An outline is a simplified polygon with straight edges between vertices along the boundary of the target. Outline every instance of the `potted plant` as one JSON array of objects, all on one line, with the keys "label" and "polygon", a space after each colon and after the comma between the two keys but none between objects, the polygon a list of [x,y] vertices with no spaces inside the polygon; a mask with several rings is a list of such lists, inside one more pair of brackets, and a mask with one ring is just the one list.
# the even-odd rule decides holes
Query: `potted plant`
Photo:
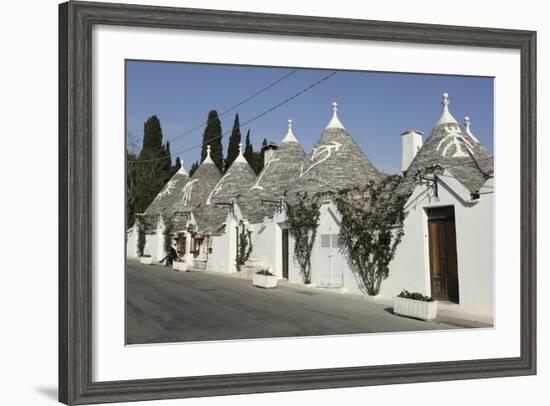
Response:
[{"label": "potted plant", "polygon": [[256,272],[253,276],[253,286],[269,289],[270,288],[276,288],[277,284],[277,277],[266,269]]},{"label": "potted plant", "polygon": [[152,265],[153,262],[152,259],[151,255],[143,255],[139,257],[140,263],[146,265]]},{"label": "potted plant", "polygon": [[403,290],[398,296],[394,297],[393,308],[394,313],[400,315],[419,319],[427,321],[434,320],[437,315],[437,302],[431,297],[429,297],[417,292],[408,292],[407,290]]},{"label": "potted plant", "polygon": [[172,265],[172,269],[175,271],[187,271],[187,264],[184,260],[180,258],[175,258]]}]

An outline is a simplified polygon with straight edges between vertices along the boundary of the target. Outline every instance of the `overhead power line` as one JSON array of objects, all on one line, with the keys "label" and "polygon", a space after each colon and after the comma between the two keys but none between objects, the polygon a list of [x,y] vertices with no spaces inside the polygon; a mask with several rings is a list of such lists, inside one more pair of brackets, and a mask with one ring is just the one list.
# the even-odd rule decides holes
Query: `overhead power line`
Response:
[{"label": "overhead power line", "polygon": [[[240,124],[242,127],[268,114],[307,92],[335,75],[336,75],[337,71],[334,71],[329,74],[325,76],[303,89],[291,96],[285,99],[268,109],[248,120]],[[171,158],[170,154],[165,156],[152,159],[144,160],[129,160],[128,163],[144,163],[157,161],[165,159]],[[179,155],[186,152],[202,147],[203,143],[178,151],[173,155]],[[220,135],[212,138],[205,141],[206,144],[208,144],[232,132],[232,129],[231,129],[224,132]]]},{"label": "overhead power line", "polygon": [[[238,107],[253,99],[266,91],[289,77],[299,71],[296,69],[286,74],[282,77],[271,83],[245,99],[229,108],[221,112],[217,117],[221,117],[230,112],[234,110]],[[207,120],[199,125],[196,126],[175,137],[167,140],[169,141],[173,141],[177,139],[181,138],[203,127],[207,124]]]}]

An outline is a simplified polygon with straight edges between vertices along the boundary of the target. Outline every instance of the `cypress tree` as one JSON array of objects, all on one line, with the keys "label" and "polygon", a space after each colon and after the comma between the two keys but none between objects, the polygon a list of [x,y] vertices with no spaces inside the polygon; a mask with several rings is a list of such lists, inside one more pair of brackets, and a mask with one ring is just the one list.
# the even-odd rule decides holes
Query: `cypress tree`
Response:
[{"label": "cypress tree", "polygon": [[182,163],[179,157],[176,157],[175,165],[172,168],[171,172],[171,176],[172,176],[179,170],[182,165]]},{"label": "cypress tree", "polygon": [[157,116],[153,115],[147,119],[147,120],[144,124],[143,140],[142,149],[140,153],[140,159],[150,159],[160,157],[162,152],[162,138],[163,138],[161,125],[159,120]]},{"label": "cypress tree", "polygon": [[254,155],[253,146],[250,141],[250,128],[247,132],[245,142],[244,156],[250,165],[254,168]]},{"label": "cypress tree", "polygon": [[155,115],[148,118],[144,125],[142,149],[136,158],[131,154],[126,154],[129,161],[135,160],[138,162],[128,164],[127,171],[127,224],[132,225],[135,213],[143,213],[164,185],[170,178],[173,173],[172,170],[169,141],[163,146],[163,136],[160,121]]},{"label": "cypress tree", "polygon": [[264,147],[268,145],[266,138],[263,139],[263,140],[261,149],[257,152],[254,152],[254,155],[253,162],[252,166],[257,175],[261,172],[264,166]]},{"label": "cypress tree", "polygon": [[217,113],[215,110],[211,110],[208,115],[207,124],[203,134],[201,157],[201,163],[206,157],[206,148],[209,144],[211,148],[211,158],[218,168],[223,172],[223,157],[222,134],[221,122],[220,121]]},{"label": "cypress tree", "polygon": [[238,112],[235,116],[232,132],[229,141],[227,153],[225,163],[225,170],[227,170],[231,165],[237,157],[239,153],[239,145],[241,141],[241,135],[239,117]]}]

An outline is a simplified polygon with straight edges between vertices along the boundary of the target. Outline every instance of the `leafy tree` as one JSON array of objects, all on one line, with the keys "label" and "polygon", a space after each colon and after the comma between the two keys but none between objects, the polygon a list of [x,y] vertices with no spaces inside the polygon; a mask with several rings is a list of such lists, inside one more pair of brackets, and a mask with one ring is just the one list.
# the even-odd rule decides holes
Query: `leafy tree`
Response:
[{"label": "leafy tree", "polygon": [[160,121],[156,115],[152,115],[154,116],[149,117],[144,124],[143,138],[142,149],[140,155],[140,159],[147,159],[156,158],[160,157],[163,151],[162,138],[163,138],[161,124],[160,126]]},{"label": "leafy tree", "polygon": [[395,175],[386,177],[378,183],[372,181],[363,187],[358,187],[341,190],[333,194],[333,199],[342,216],[339,240],[348,252],[368,294],[376,296],[379,292],[382,281],[388,277],[389,271],[389,264],[394,257],[396,249],[402,238],[403,234],[404,206],[409,196],[400,189],[402,177]]},{"label": "leafy tree", "polygon": [[252,166],[257,176],[258,175],[259,175],[263,168],[265,163],[264,160],[264,148],[268,143],[266,139],[264,137],[262,144],[262,146],[260,150],[256,152],[254,152],[254,157]]},{"label": "leafy tree", "polygon": [[251,231],[247,229],[245,224],[242,222],[239,232],[238,248],[237,252],[236,263],[236,267],[238,271],[241,271],[241,266],[244,265],[249,258],[252,251]]},{"label": "leafy tree", "polygon": [[[144,130],[141,150],[138,154],[127,151],[127,219],[127,226],[133,224],[135,214],[144,212],[148,206],[177,169],[171,165],[170,146],[169,142],[163,145],[163,140],[162,129],[158,117],[154,115],[148,118],[144,124]],[[131,139],[126,144],[131,147]]]},{"label": "leafy tree", "polygon": [[172,175],[176,173],[180,168],[182,165],[182,163],[179,157],[176,157],[175,165],[173,166],[172,171]]},{"label": "leafy tree", "polygon": [[137,251],[138,257],[139,257],[143,256],[146,244],[146,237],[145,230],[143,225],[139,223],[138,226],[137,247]]},{"label": "leafy tree", "polygon": [[223,171],[224,162],[223,157],[222,134],[221,122],[220,121],[217,113],[215,110],[211,110],[208,115],[207,124],[204,131],[203,136],[201,156],[201,163],[206,157],[207,145],[210,145],[211,149],[210,154],[211,158],[218,168]]},{"label": "leafy tree", "polygon": [[239,154],[239,145],[241,141],[241,133],[240,128],[239,117],[238,112],[235,116],[232,132],[229,141],[226,159],[225,160],[225,170],[229,169],[229,168]]},{"label": "leafy tree", "polygon": [[245,158],[251,166],[254,164],[254,155],[253,146],[250,141],[250,129],[248,129],[245,140],[245,144],[244,155]]},{"label": "leafy tree", "polygon": [[320,214],[320,208],[317,196],[308,197],[307,193],[298,193],[294,204],[286,203],[286,212],[289,229],[293,236],[295,241],[294,248],[294,256],[300,267],[305,284],[311,284],[311,255],[316,238],[318,222]]},{"label": "leafy tree", "polygon": [[163,243],[164,249],[166,253],[169,253],[170,249],[172,246],[172,237],[173,227],[171,218],[167,218],[163,221],[165,221],[165,225],[163,233],[164,240]]}]

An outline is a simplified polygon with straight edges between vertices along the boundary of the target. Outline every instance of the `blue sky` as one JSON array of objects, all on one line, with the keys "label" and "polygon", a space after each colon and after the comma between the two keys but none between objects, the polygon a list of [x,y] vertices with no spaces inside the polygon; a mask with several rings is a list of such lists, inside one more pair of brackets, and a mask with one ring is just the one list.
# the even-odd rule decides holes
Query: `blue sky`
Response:
[{"label": "blue sky", "polygon": [[[339,70],[337,74],[272,112],[241,128],[243,144],[247,129],[251,129],[251,140],[256,151],[264,137],[271,141],[279,142],[285,136],[289,117],[294,121],[294,133],[306,152],[310,151],[331,118],[331,102],[338,102],[340,120],[373,163],[381,170],[391,173],[399,173],[401,161],[401,133],[409,128],[423,131],[426,138],[442,113],[441,94],[447,91],[450,95],[450,111],[461,124],[465,115],[470,116],[472,133],[493,153],[493,78],[443,75],[407,74]],[[172,141],[176,137],[204,122],[210,109],[214,109],[221,113],[294,70],[294,68],[280,68],[142,61],[127,61],[126,71],[127,89],[126,99],[127,113],[127,131],[140,147],[143,134],[143,123],[152,115],[156,114],[160,120],[165,140],[171,140],[172,159],[178,156],[184,160],[187,170],[200,156],[200,148],[178,153],[201,143],[203,128]],[[290,97],[327,75],[332,70],[320,69],[299,69],[298,71],[252,100],[221,117],[223,131],[231,131],[235,113],[239,113],[241,124]],[[226,149],[229,137],[228,133],[222,140]]]}]

